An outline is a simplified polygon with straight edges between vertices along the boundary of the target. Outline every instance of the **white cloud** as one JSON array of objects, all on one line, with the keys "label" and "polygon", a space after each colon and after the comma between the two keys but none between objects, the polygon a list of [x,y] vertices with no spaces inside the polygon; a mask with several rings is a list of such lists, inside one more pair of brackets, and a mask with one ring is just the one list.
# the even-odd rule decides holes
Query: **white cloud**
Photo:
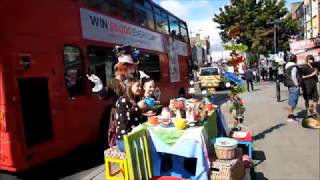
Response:
[{"label": "white cloud", "polygon": [[182,5],[180,2],[176,1],[162,1],[160,2],[160,6],[161,6],[170,12],[171,12],[178,17],[183,19],[187,17],[188,16],[190,11],[188,6]]},{"label": "white cloud", "polygon": [[[220,30],[217,28],[217,24],[212,21],[214,13],[214,7],[210,4],[209,0],[204,0],[198,1],[200,0],[176,1],[170,0],[172,1],[161,1],[159,5],[166,9],[170,12],[187,22],[189,29],[189,36],[195,36],[196,33],[200,33],[201,38],[204,38],[204,36],[210,36],[211,51],[221,51],[223,50],[222,46],[222,42],[219,35]],[[199,18],[195,20],[193,16],[198,13],[201,13],[201,10],[208,10],[209,7],[209,12],[212,8],[212,15],[205,15],[204,13],[204,18],[202,19]]]},{"label": "white cloud", "polygon": [[[209,36],[210,38],[210,43],[212,47],[221,47],[221,40],[219,35],[220,29],[217,28],[217,24],[213,22],[211,18],[206,19],[201,21],[191,21],[187,24],[189,24],[189,28],[191,32],[189,32],[190,34],[190,36],[195,36],[196,33],[200,33],[201,38],[204,38],[204,36]],[[215,51],[214,49],[211,50]]]},{"label": "white cloud", "polygon": [[208,8],[209,2],[208,0],[204,0],[198,1],[200,0],[192,1],[194,0],[185,1],[181,1],[183,2],[176,0],[177,1],[172,0],[170,1],[162,1],[160,2],[160,6],[161,6],[178,17],[185,20],[190,18],[190,16],[193,10],[204,8]]}]

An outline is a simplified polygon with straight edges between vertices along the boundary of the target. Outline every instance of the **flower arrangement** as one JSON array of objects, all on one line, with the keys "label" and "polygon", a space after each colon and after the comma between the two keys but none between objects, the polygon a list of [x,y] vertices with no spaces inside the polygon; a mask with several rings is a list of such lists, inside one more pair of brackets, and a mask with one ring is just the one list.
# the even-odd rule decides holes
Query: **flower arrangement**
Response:
[{"label": "flower arrangement", "polygon": [[234,109],[236,112],[236,117],[242,117],[245,111],[246,110],[244,106],[243,101],[240,97],[236,96],[232,96],[234,97],[230,97],[230,99],[232,103],[231,107],[230,108],[230,114]]},{"label": "flower arrangement", "polygon": [[245,91],[244,87],[240,86],[236,86],[231,89],[231,94],[229,95],[229,99],[231,103],[232,103],[230,108],[229,111],[232,115],[234,124],[234,128],[238,130],[240,130],[239,123],[242,123],[244,118],[244,113],[246,110],[245,106],[244,108],[244,103],[242,99],[237,95],[240,93],[245,92]]}]

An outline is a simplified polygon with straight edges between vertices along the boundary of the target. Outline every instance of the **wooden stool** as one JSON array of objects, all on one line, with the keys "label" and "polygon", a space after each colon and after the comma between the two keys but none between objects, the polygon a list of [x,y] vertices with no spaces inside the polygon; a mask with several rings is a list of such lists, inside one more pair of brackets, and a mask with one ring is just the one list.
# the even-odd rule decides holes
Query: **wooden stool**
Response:
[{"label": "wooden stool", "polygon": [[[238,143],[238,144],[242,144],[246,146],[248,149],[248,154],[251,159],[252,159],[253,145],[252,133],[248,131],[240,131],[241,132],[247,132],[247,134],[244,138],[234,137],[234,133],[236,132],[232,132],[230,133],[230,137],[231,137],[239,142]],[[235,131],[238,132],[239,132],[239,131]]]},{"label": "wooden stool", "polygon": [[[105,164],[106,174],[106,179],[109,180],[128,180],[128,170],[126,154],[124,152],[120,152],[117,147],[118,146],[114,146],[104,151]],[[115,171],[117,172],[112,172],[112,164],[115,163],[119,164],[119,170]],[[122,172],[122,176],[116,176],[121,172]]]}]

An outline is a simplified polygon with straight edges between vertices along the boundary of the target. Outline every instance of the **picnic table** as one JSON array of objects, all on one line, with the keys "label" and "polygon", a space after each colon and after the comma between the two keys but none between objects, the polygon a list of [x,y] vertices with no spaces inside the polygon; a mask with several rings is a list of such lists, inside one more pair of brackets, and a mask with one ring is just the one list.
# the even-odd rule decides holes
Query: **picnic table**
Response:
[{"label": "picnic table", "polygon": [[[153,174],[156,176],[167,175],[185,178],[188,178],[200,180],[207,180],[209,176],[209,162],[210,150],[209,148],[210,140],[217,137],[217,114],[216,110],[215,110],[208,114],[207,120],[200,126],[192,127],[183,130],[179,130],[174,127],[151,126],[146,123],[144,126],[148,131],[150,136],[149,140],[152,164],[153,166]],[[172,155],[172,167],[170,171],[166,172],[161,172],[161,161],[163,154],[167,154]],[[195,174],[191,174],[184,170],[183,166],[183,162],[186,158],[196,158],[196,169]]]}]

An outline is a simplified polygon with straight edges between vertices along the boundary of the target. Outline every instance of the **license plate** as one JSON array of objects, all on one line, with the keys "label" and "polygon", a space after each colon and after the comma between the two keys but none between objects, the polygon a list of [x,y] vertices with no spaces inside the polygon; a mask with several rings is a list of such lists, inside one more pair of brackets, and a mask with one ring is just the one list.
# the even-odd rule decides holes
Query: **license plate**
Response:
[{"label": "license plate", "polygon": [[216,91],[215,90],[214,88],[208,88],[208,93],[212,94]]}]

